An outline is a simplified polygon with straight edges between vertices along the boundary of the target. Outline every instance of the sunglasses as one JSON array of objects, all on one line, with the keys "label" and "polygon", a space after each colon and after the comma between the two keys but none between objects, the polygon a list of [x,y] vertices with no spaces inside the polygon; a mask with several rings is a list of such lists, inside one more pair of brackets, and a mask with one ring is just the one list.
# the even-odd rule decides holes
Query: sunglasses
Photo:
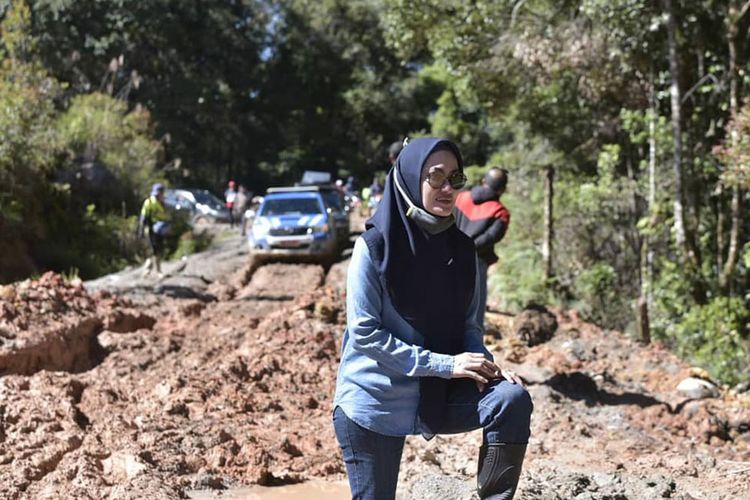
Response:
[{"label": "sunglasses", "polygon": [[452,188],[457,190],[462,188],[466,185],[467,179],[466,175],[462,171],[458,170],[454,171],[449,177],[441,169],[437,169],[427,173],[426,182],[434,189],[441,189],[447,181]]}]

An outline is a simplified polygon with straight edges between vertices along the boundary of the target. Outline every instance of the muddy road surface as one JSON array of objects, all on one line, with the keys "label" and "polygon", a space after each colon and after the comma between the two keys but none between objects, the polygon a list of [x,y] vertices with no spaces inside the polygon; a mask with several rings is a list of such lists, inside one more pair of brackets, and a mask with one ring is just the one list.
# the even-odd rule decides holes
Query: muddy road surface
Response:
[{"label": "muddy road surface", "polygon": [[[143,277],[137,268],[86,284],[66,282],[56,275],[0,287],[0,498],[176,499],[181,498],[347,498],[344,470],[329,417],[345,317],[344,298],[345,260],[327,270],[315,265],[276,264],[254,265],[240,238],[233,235],[208,252],[165,265],[166,278]],[[532,436],[517,499],[750,499],[750,397],[720,387],[708,398],[677,391],[678,383],[691,376],[705,377],[657,346],[643,347],[618,332],[604,331],[579,319],[573,311],[553,311],[555,326],[549,334],[530,338],[521,318],[497,313],[487,315],[493,331],[486,338],[498,361],[524,376],[535,403]],[[439,436],[429,442],[410,436],[404,451],[398,494],[401,499],[471,499],[481,432],[458,436]]]}]

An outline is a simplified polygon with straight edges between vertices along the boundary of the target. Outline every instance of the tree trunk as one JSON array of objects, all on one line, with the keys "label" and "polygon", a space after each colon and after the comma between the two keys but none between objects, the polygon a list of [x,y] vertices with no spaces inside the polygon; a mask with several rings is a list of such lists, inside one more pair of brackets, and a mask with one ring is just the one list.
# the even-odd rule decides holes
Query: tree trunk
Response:
[{"label": "tree trunk", "polygon": [[658,109],[654,79],[654,73],[652,68],[650,79],[651,94],[650,98],[651,104],[651,108],[649,116],[649,156],[648,171],[649,179],[648,184],[649,188],[648,195],[649,233],[646,237],[644,242],[646,258],[646,268],[644,274],[644,279],[641,284],[642,294],[646,296],[647,300],[650,306],[652,296],[654,261],[654,254],[652,242],[652,233],[654,225],[654,213],[656,205],[656,177],[657,155],[656,127],[657,123]]},{"label": "tree trunk", "polygon": [[719,181],[717,192],[717,251],[717,274],[720,278],[723,271],[723,256],[726,245],[724,239],[724,191],[721,181]]},{"label": "tree trunk", "polygon": [[542,251],[545,281],[549,282],[554,275],[552,262],[553,242],[554,237],[553,216],[553,195],[554,167],[546,167],[545,173],[544,196],[544,237]]},{"label": "tree trunk", "polygon": [[640,254],[640,295],[638,301],[638,322],[641,341],[645,344],[650,344],[650,320],[648,312],[652,300],[654,255],[652,242],[654,222],[654,212],[656,205],[656,167],[657,157],[656,122],[658,114],[653,68],[650,75],[650,106],[648,123],[649,137],[648,143],[649,147],[648,178],[648,199],[647,213],[649,218],[648,231],[643,239]]},{"label": "tree trunk", "polygon": [[680,87],[680,76],[679,53],[677,45],[677,23],[675,17],[672,0],[663,0],[667,21],[667,25],[669,52],[669,62],[671,77],[670,91],[671,103],[671,118],[673,131],[674,151],[673,169],[674,173],[674,225],[677,247],[681,251],[686,270],[691,282],[691,294],[696,302],[705,303],[705,293],[700,274],[700,259],[692,232],[687,231],[685,208],[685,189],[683,159],[682,128],[682,95]]},{"label": "tree trunk", "polygon": [[731,293],[731,283],[734,270],[738,259],[739,249],[739,236],[741,220],[741,193],[739,187],[735,185],[732,189],[731,214],[731,226],[729,240],[729,248],[726,261],[720,277],[720,286],[726,293]]},{"label": "tree trunk", "polygon": [[[646,297],[646,279],[647,269],[646,260],[648,245],[648,235],[644,236],[641,232],[635,229],[635,252],[639,257],[640,262],[637,271],[637,278],[639,286],[638,307],[638,323],[641,334],[641,341],[645,344],[650,343],[650,326],[648,314],[648,301]],[[638,189],[632,189],[631,208],[631,219],[636,223],[640,218],[638,199]],[[634,186],[637,185],[636,173],[632,164],[631,156],[627,155],[627,164],[628,178],[632,181]],[[651,210],[649,205],[646,210]],[[651,138],[649,146],[651,149]]]},{"label": "tree trunk", "polygon": [[669,64],[671,76],[670,92],[671,112],[671,118],[673,131],[674,151],[674,156],[673,160],[675,197],[674,202],[674,215],[675,233],[678,247],[682,248],[687,256],[686,240],[685,236],[684,193],[684,178],[682,160],[682,119],[681,92],[679,84],[680,74],[676,33],[677,28],[671,0],[664,0],[667,17],[667,23],[669,54]]},{"label": "tree trunk", "polygon": [[648,308],[648,303],[645,297],[641,296],[638,301],[638,317],[639,323],[640,337],[641,341],[645,344],[649,344],[651,340],[650,331],[650,324]]}]

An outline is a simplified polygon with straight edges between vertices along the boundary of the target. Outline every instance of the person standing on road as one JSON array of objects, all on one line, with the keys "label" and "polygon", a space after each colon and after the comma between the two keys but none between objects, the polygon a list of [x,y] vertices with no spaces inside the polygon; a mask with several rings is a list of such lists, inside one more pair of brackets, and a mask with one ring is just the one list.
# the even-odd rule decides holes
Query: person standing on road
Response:
[{"label": "person standing on road", "polygon": [[347,278],[347,325],[344,335],[333,407],[333,424],[347,470],[353,499],[394,500],[405,435],[420,434],[429,439],[436,434],[453,434],[483,428],[483,443],[479,451],[478,492],[480,498],[511,499],[517,486],[530,431],[529,427],[533,404],[518,375],[497,366],[483,343],[482,330],[477,323],[478,293],[476,254],[473,242],[455,226],[453,212],[457,191],[466,184],[459,147],[446,139],[419,138],[406,145],[388,175],[380,207],[355,243]]},{"label": "person standing on road", "polygon": [[488,268],[499,260],[494,250],[495,244],[502,240],[508,229],[510,218],[510,211],[499,201],[507,186],[508,171],[498,167],[492,167],[485,175],[480,185],[475,187],[470,191],[464,191],[458,194],[455,213],[458,228],[472,238],[476,247],[478,258],[479,290],[479,304],[477,320],[480,326],[484,329],[484,318],[486,309]]},{"label": "person standing on road", "polygon": [[157,183],[152,186],[150,196],[144,202],[141,210],[137,232],[138,237],[142,238],[145,231],[147,231],[152,255],[148,258],[144,267],[146,275],[150,274],[152,270],[156,271],[159,277],[162,277],[160,263],[164,249],[164,240],[169,232],[169,218],[164,203],[164,187],[162,183]]},{"label": "person standing on road", "polygon": [[245,213],[249,200],[249,194],[246,188],[243,184],[240,184],[234,202],[233,213],[234,211],[234,219],[241,227],[241,234],[243,237],[246,233]]},{"label": "person standing on road", "polygon": [[227,209],[229,213],[229,217],[230,227],[234,227],[235,221],[235,213],[234,209],[237,195],[237,193],[234,180],[230,180],[228,183],[228,187],[224,194],[225,198],[225,204]]}]

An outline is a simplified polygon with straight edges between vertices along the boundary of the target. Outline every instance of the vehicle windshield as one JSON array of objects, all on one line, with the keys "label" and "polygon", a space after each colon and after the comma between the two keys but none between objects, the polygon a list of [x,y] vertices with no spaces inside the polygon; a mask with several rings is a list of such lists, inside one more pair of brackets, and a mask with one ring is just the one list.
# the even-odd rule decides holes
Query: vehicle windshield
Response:
[{"label": "vehicle windshield", "polygon": [[210,191],[201,190],[199,191],[193,191],[193,194],[197,203],[209,206],[211,208],[219,210],[223,207],[222,202],[214,195]]},{"label": "vehicle windshield", "polygon": [[293,215],[312,214],[316,214],[323,213],[319,201],[314,198],[272,198],[265,201],[260,215],[267,216]]}]

